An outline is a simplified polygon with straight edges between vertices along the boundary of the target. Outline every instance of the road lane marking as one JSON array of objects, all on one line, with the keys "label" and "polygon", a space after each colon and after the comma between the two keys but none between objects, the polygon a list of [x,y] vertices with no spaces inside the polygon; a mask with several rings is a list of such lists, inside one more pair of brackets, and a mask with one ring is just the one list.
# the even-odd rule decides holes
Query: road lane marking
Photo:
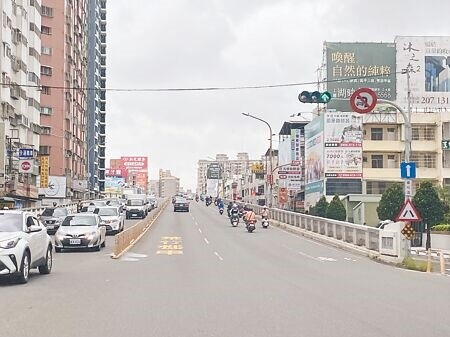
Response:
[{"label": "road lane marking", "polygon": [[358,261],[356,259],[348,258],[344,258],[344,260],[355,262]]},{"label": "road lane marking", "polygon": [[201,234],[202,232],[202,231],[199,227],[198,230]]},{"label": "road lane marking", "polygon": [[181,237],[173,237],[165,236],[161,238],[160,243],[158,246],[158,250],[156,252],[157,255],[179,255],[183,254],[183,248],[182,241]]},{"label": "road lane marking", "polygon": [[218,257],[220,261],[223,261],[223,258],[220,256],[221,255],[216,252],[213,253]]},{"label": "road lane marking", "polygon": [[209,242],[207,238],[204,238],[205,243],[208,244],[209,244]]},{"label": "road lane marking", "polygon": [[299,251],[297,251],[287,246],[283,245],[281,246],[283,247],[302,256],[306,257],[310,259],[312,259],[316,261],[322,262],[323,263],[324,261],[317,258],[306,253]]},{"label": "road lane marking", "polygon": [[322,257],[320,257],[316,258],[322,261],[331,262],[336,262],[337,260],[332,258]]}]

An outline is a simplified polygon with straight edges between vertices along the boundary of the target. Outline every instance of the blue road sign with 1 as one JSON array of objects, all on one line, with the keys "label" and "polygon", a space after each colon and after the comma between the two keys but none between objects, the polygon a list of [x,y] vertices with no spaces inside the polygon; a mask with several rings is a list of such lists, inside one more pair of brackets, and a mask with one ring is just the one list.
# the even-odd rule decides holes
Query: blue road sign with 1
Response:
[{"label": "blue road sign with 1", "polygon": [[19,151],[19,157],[22,158],[33,158],[33,149],[31,148],[20,148]]},{"label": "blue road sign with 1", "polygon": [[401,176],[401,178],[408,179],[412,179],[416,178],[416,163],[414,162],[402,162],[400,166]]}]

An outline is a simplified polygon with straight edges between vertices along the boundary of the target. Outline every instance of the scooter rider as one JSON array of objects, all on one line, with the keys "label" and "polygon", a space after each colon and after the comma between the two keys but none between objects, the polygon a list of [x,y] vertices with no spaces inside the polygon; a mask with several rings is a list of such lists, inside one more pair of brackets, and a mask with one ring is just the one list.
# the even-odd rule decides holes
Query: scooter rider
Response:
[{"label": "scooter rider", "polygon": [[227,211],[228,217],[231,217],[231,213],[230,213],[233,206],[233,202],[230,201],[227,207]]},{"label": "scooter rider", "polygon": [[219,198],[217,202],[217,203],[219,210],[222,209],[224,209],[224,205],[223,200]]},{"label": "scooter rider", "polygon": [[269,217],[269,211],[267,207],[268,206],[264,206],[262,211],[261,213],[261,217],[265,219],[268,219]]},{"label": "scooter rider", "polygon": [[247,227],[250,222],[256,223],[256,215],[254,211],[246,205],[247,209],[247,210],[244,216]]}]

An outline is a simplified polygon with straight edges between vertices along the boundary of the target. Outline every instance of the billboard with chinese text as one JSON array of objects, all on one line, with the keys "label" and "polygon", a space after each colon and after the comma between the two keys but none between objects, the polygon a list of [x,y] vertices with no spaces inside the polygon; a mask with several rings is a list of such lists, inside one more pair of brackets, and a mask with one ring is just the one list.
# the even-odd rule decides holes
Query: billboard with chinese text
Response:
[{"label": "billboard with chinese text", "polygon": [[327,105],[327,109],[335,109],[339,111],[351,111],[348,101],[340,101],[334,98],[348,99],[356,89],[364,87],[370,88],[376,92],[378,98],[390,100],[396,100],[396,49],[394,43],[357,43],[325,42],[327,75],[327,89],[332,95],[332,99]]},{"label": "billboard with chinese text", "polygon": [[363,135],[362,124],[363,118],[360,114],[348,112],[327,112],[324,117],[325,121],[324,132],[325,154],[325,177],[342,178],[362,178],[362,143]]},{"label": "billboard with chinese text", "polygon": [[418,111],[431,112],[450,109],[450,36],[442,36],[438,37],[428,36],[399,36],[395,38],[397,50],[397,68],[399,73],[397,76],[397,103],[406,110],[408,105],[407,97],[408,91],[408,87],[406,71],[410,74],[411,103],[412,111]]},{"label": "billboard with chinese text", "polygon": [[119,195],[122,193],[122,189],[125,185],[125,179],[120,177],[116,177],[109,176],[105,177],[105,192],[106,194],[115,195]]},{"label": "billboard with chinese text", "polygon": [[127,178],[130,173],[145,172],[147,172],[148,168],[148,157],[140,156],[127,156],[125,157],[121,157],[121,164],[122,176],[126,178]]}]

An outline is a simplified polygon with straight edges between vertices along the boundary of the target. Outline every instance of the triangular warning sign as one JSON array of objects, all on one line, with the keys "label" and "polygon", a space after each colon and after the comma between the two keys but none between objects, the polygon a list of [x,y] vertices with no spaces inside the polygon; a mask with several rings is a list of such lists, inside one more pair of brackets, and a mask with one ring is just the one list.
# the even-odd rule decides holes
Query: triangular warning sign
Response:
[{"label": "triangular warning sign", "polygon": [[410,199],[407,199],[403,205],[400,211],[397,216],[396,220],[399,221],[419,221],[422,219],[421,218],[418,212],[414,206]]}]

